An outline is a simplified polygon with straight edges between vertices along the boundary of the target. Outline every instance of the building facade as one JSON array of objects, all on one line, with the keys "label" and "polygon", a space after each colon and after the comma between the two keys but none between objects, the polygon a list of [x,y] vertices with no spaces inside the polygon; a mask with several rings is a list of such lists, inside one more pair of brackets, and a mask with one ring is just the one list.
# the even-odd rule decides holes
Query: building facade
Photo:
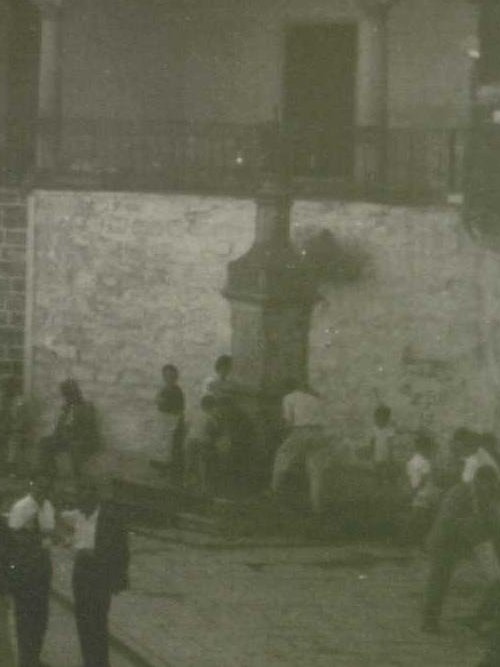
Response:
[{"label": "building facade", "polygon": [[130,0],[84,0],[68,3],[2,0],[3,30],[12,37],[1,41],[0,76],[3,103],[0,109],[0,129],[6,177],[18,178],[38,149],[39,167],[58,174],[60,183],[117,184],[125,182],[163,189],[245,187],[258,169],[270,129],[280,124],[288,132],[294,172],[299,179],[321,179],[327,192],[352,191],[365,194],[381,185],[405,196],[441,197],[460,188],[462,153],[470,100],[470,59],[467,53],[476,33],[475,9],[468,1],[437,0],[386,2],[367,0],[241,2],[221,0],[208,6],[188,0],[140,3]]},{"label": "building facade", "polygon": [[[476,5],[465,0],[336,1],[310,3],[305,0],[219,0],[209,5],[187,0],[94,0],[1,2],[4,29],[18,38],[1,42],[0,86],[4,92],[0,115],[4,184],[23,183],[30,193],[27,199],[6,187],[2,206],[3,325],[0,330],[5,372],[17,371],[23,362],[27,386],[40,408],[40,430],[50,428],[59,380],[73,374],[101,408],[105,437],[111,446],[140,450],[159,433],[153,399],[162,362],[178,363],[190,405],[196,404],[202,379],[209,374],[214,357],[231,349],[230,307],[221,296],[228,264],[252,245],[255,185],[272,160],[279,135],[296,200],[291,213],[292,242],[317,267],[320,297],[313,312],[309,340],[310,380],[326,398],[325,417],[338,452],[363,442],[375,402],[385,399],[407,430],[429,425],[444,442],[453,428],[465,423],[484,429],[498,428],[496,358],[498,265],[494,254],[473,242],[461,223],[461,210],[447,201],[462,190],[464,145],[468,130],[478,28]],[[18,40],[26,42],[25,58],[19,58]]]}]

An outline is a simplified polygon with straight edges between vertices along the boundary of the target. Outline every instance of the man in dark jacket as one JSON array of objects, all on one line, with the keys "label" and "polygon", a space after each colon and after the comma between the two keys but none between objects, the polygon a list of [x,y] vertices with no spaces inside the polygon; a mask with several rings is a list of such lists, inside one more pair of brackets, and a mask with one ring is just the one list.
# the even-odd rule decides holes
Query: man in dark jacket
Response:
[{"label": "man in dark jacket", "polygon": [[468,483],[461,481],[450,489],[444,497],[439,511],[429,537],[430,568],[425,596],[422,629],[427,632],[437,632],[443,605],[454,570],[459,562],[474,551],[485,573],[489,580],[489,588],[478,613],[478,621],[483,620],[497,604],[500,591],[500,568],[498,560],[500,537],[500,527],[498,519],[498,509],[500,501],[500,486],[497,472],[490,466],[483,466],[477,470],[472,482]]},{"label": "man in dark jacket", "polygon": [[94,481],[85,480],[79,490],[77,509],[61,513],[62,520],[72,528],[75,553],[73,576],[73,590],[77,628],[85,667],[109,667],[108,632],[108,617],[112,596],[128,588],[128,573],[129,555],[127,534],[119,513],[111,504],[102,502],[97,485]]},{"label": "man in dark jacket", "polygon": [[77,382],[73,379],[68,379],[60,384],[60,390],[63,400],[63,404],[53,435],[43,439],[41,445],[41,457],[40,466],[50,474],[54,472],[57,456],[61,453],[67,453],[70,458],[75,478],[78,479],[82,473],[84,466],[92,455],[97,452],[100,446],[100,441],[94,405],[85,399]]}]

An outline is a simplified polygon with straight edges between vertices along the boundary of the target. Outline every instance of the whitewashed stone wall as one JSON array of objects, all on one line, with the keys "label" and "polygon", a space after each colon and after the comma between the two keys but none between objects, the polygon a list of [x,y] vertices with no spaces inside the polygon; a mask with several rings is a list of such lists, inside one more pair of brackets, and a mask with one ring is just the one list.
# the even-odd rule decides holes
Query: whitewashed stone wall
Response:
[{"label": "whitewashed stone wall", "polygon": [[[179,195],[37,192],[33,207],[33,276],[28,339],[33,353],[28,361],[34,397],[40,408],[40,429],[46,431],[54,417],[58,381],[69,374],[79,379],[87,395],[97,403],[108,445],[142,451],[159,436],[153,398],[159,382],[159,367],[166,362],[178,363],[190,406],[198,400],[200,382],[209,374],[214,357],[230,350],[229,307],[220,294],[228,261],[242,254],[251,245],[255,210],[252,201]],[[328,230],[346,254],[360,262],[361,274],[324,282],[312,322],[310,367],[312,382],[326,397],[328,423],[335,442],[349,444],[365,439],[371,413],[379,397],[394,407],[395,420],[411,429],[423,423],[435,429],[443,442],[454,427],[466,423],[483,428],[493,427],[496,408],[496,384],[487,362],[493,353],[488,337],[498,297],[483,298],[499,272],[495,257],[489,259],[462,233],[458,211],[451,209],[405,209],[364,203],[296,202],[292,222],[293,239],[301,247],[323,230]]]}]

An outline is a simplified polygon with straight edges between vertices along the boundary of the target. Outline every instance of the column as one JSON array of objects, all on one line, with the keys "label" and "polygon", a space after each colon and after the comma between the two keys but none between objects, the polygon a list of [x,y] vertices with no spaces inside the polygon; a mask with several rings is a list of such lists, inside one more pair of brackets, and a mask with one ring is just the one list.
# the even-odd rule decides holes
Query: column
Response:
[{"label": "column", "polygon": [[241,406],[253,420],[256,435],[254,457],[264,475],[271,470],[271,462],[278,439],[280,405],[286,379],[292,378],[301,382],[307,380],[308,342],[310,318],[315,298],[314,285],[304,270],[302,259],[290,242],[289,233],[291,200],[286,185],[278,174],[268,174],[256,197],[255,239],[252,247],[246,254],[229,264],[224,295],[231,305],[232,353],[234,364],[234,374],[238,387],[236,398]]},{"label": "column", "polygon": [[356,156],[356,175],[358,184],[369,188],[385,186],[387,176],[387,143],[388,115],[388,21],[389,11],[395,3],[390,0],[357,0],[362,13],[359,23],[357,86],[357,111],[356,118],[358,133]]},{"label": "column", "polygon": [[38,128],[36,146],[36,167],[38,172],[47,173],[54,172],[57,162],[58,146],[59,142],[61,102],[61,28],[60,15],[62,0],[34,0],[40,9],[41,23],[41,35],[38,102]]}]

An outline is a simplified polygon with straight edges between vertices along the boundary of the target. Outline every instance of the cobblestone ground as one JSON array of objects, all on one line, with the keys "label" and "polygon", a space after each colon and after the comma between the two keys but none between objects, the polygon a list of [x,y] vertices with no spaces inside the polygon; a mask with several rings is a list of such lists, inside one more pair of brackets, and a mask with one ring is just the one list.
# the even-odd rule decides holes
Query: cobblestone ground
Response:
[{"label": "cobblestone ground", "polygon": [[[235,548],[222,544],[190,546],[174,539],[168,530],[148,536],[136,534],[132,537],[133,551],[130,591],[115,600],[112,611],[112,627],[115,634],[131,644],[152,666],[195,667],[472,667],[476,666],[481,650],[481,642],[457,623],[457,617],[468,613],[477,601],[480,583],[471,564],[465,564],[457,574],[446,609],[444,631],[440,637],[423,636],[419,630],[419,608],[425,573],[425,562],[422,556],[414,557],[394,549],[364,545],[345,547],[281,547]],[[56,582],[60,591],[67,589],[71,556],[60,549],[56,554]]]},{"label": "cobblestone ground", "polygon": [[[81,664],[81,660],[74,619],[73,615],[64,607],[56,601],[52,599],[51,604],[51,610],[49,627],[45,644],[43,657],[51,667],[79,667]],[[112,667],[134,667],[132,663],[115,651],[111,651],[111,661]]]}]

